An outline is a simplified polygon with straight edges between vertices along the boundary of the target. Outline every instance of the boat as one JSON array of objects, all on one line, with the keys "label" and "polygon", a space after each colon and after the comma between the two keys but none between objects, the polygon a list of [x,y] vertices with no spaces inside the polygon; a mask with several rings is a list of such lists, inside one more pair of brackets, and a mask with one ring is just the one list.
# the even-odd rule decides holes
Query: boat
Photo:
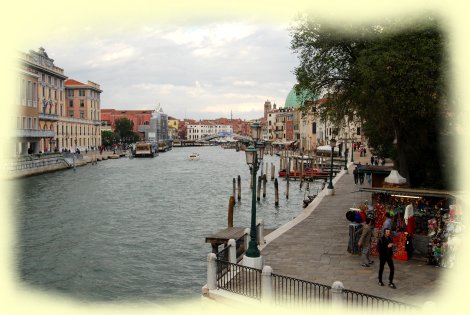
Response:
[{"label": "boat", "polygon": [[155,155],[154,149],[152,144],[148,143],[137,143],[135,146],[134,157],[138,158],[149,157],[153,158]]},{"label": "boat", "polygon": [[[306,177],[324,177],[329,175],[329,172],[319,168],[305,168],[303,176]],[[302,172],[298,171],[290,171],[289,176],[291,178],[300,178]],[[286,177],[287,173],[288,172],[284,169],[278,172],[279,176],[280,177]]]},{"label": "boat", "polygon": [[199,154],[197,153],[193,153],[189,155],[188,159],[191,160],[199,160]]}]

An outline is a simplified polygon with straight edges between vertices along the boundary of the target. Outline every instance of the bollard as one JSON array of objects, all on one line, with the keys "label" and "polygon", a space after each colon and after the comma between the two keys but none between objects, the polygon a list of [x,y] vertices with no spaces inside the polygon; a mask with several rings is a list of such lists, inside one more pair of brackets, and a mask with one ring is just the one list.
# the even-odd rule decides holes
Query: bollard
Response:
[{"label": "bollard", "polygon": [[233,195],[234,201],[235,203],[236,188],[236,181],[234,177],[233,180]]},{"label": "bollard", "polygon": [[261,176],[258,176],[257,185],[257,201],[260,201],[260,197],[261,183]]},{"label": "bollard", "polygon": [[217,271],[216,254],[212,253],[211,253],[209,255],[208,253],[208,258],[207,279],[207,286],[209,290],[213,290],[217,289]]},{"label": "bollard", "polygon": [[277,177],[274,181],[275,197],[275,206],[279,206],[279,195],[278,186],[278,182]]},{"label": "bollard", "polygon": [[234,239],[230,239],[228,240],[229,252],[229,262],[233,264],[235,264],[237,263],[236,254],[236,242]]},{"label": "bollard", "polygon": [[244,250],[245,253],[249,246],[250,234],[250,228],[245,228],[244,233],[245,231],[244,247],[245,247]]},{"label": "bollard", "polygon": [[273,301],[272,277],[272,268],[269,266],[264,266],[262,270],[261,281],[261,302],[264,303],[269,303]]},{"label": "bollard", "polygon": [[341,307],[343,303],[343,293],[344,287],[343,283],[339,281],[335,281],[332,285],[331,288],[332,306],[335,307]]},{"label": "bollard", "polygon": [[242,200],[241,199],[241,178],[239,174],[237,179],[238,185],[238,201]]},{"label": "bollard", "polygon": [[264,174],[262,179],[263,183],[263,198],[266,198],[266,182],[267,182],[266,178],[266,174]]},{"label": "bollard", "polygon": [[233,227],[233,211],[235,203],[235,199],[234,196],[230,196],[229,200],[228,213],[228,227]]}]

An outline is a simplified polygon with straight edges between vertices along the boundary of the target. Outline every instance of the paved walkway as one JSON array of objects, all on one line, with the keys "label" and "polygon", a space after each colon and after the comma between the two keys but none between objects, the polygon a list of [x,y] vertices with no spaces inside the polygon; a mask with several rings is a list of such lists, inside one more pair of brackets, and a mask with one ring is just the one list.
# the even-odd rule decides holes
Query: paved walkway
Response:
[{"label": "paved walkway", "polygon": [[[278,237],[269,242],[262,250],[262,254],[265,260],[264,264],[272,267],[274,273],[323,284],[330,285],[335,281],[341,281],[346,289],[353,290],[416,305],[421,305],[426,301],[432,300],[433,293],[440,292],[443,283],[442,278],[445,269],[427,265],[423,259],[406,261],[395,260],[395,274],[394,283],[398,286],[396,290],[387,287],[389,270],[386,264],[383,279],[386,286],[382,287],[378,286],[378,257],[371,257],[376,262],[369,268],[362,267],[360,255],[352,255],[347,251],[349,235],[348,228],[349,222],[344,215],[354,204],[366,200],[371,200],[371,193],[354,193],[359,187],[354,184],[352,171],[354,166],[350,166],[348,174],[343,174],[335,184],[335,196],[325,196],[309,216],[299,223]],[[354,156],[355,163],[360,159],[363,164],[370,159],[370,155],[361,158]]]}]

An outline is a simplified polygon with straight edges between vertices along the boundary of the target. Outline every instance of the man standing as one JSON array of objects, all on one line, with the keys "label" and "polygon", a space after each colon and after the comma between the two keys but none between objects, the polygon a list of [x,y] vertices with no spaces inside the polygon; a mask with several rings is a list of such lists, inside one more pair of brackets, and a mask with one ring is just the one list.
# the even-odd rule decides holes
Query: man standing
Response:
[{"label": "man standing", "polygon": [[362,266],[365,267],[369,267],[374,262],[370,260],[370,245],[372,233],[371,223],[371,219],[367,216],[365,223],[363,223],[362,233],[358,243],[359,248],[363,247],[362,248],[361,252],[362,254]]},{"label": "man standing", "polygon": [[392,255],[393,257],[393,241],[391,235],[390,237],[391,231],[388,227],[384,230],[384,234],[379,240],[378,246],[380,262],[378,278],[379,280],[378,284],[381,286],[384,286],[382,279],[385,263],[387,263],[390,270],[389,279],[389,287],[396,289],[394,282],[393,284],[394,270],[394,265]]}]

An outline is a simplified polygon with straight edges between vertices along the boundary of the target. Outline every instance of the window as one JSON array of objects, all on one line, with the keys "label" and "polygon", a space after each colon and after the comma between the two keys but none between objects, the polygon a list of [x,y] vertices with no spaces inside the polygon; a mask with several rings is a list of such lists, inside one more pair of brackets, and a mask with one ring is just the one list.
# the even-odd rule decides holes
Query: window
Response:
[{"label": "window", "polygon": [[63,107],[64,106],[60,105],[60,116],[63,116]]},{"label": "window", "polygon": [[52,80],[51,76],[48,76],[48,83],[51,84],[52,84]]},{"label": "window", "polygon": [[[80,118],[84,119],[84,112],[82,111],[80,111]],[[80,129],[80,134],[81,132],[81,127]]]},{"label": "window", "polygon": [[60,91],[60,101],[64,100],[63,99],[63,93],[64,92]]},{"label": "window", "polygon": [[80,107],[84,107],[84,100],[80,100]]},{"label": "window", "polygon": [[35,81],[33,84],[33,104],[36,108],[37,106],[37,84]]},{"label": "window", "polygon": [[315,134],[316,134],[316,122],[313,122],[312,125],[312,133]]},{"label": "window", "polygon": [[33,129],[38,129],[38,123],[37,118],[33,118],[33,127],[32,125]]},{"label": "window", "polygon": [[73,107],[73,100],[69,100],[69,107]]},{"label": "window", "polygon": [[24,79],[22,81],[22,105],[26,105],[26,93],[27,95],[26,87],[26,83]]},{"label": "window", "polygon": [[45,74],[42,74],[42,81],[45,82],[46,80]]},{"label": "window", "polygon": [[28,81],[27,84],[27,94],[28,106],[31,106],[32,94],[32,86],[31,81]]},{"label": "window", "polygon": [[80,97],[85,96],[85,90],[79,90],[79,95]]},{"label": "window", "polygon": [[20,129],[21,128],[20,121],[20,117],[17,117],[17,129]]},{"label": "window", "polygon": [[74,111],[69,111],[69,117],[74,117]]}]

